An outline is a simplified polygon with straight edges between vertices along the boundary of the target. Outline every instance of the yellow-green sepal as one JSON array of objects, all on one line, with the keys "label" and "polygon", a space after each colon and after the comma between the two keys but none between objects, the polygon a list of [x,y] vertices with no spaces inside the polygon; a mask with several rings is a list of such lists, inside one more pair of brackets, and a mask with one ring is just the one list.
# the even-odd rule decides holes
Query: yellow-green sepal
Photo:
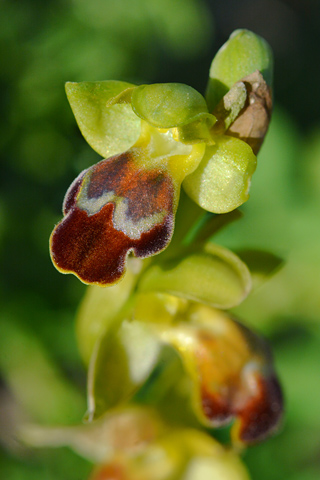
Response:
[{"label": "yellow-green sepal", "polygon": [[88,375],[88,417],[91,419],[99,417],[109,409],[130,400],[148,378],[159,358],[161,347],[160,341],[150,330],[148,325],[137,322],[124,320],[114,325],[96,344],[89,366]]},{"label": "yellow-green sepal", "polygon": [[131,96],[131,89],[135,86],[129,83],[118,81],[102,81],[100,82],[79,82],[81,83],[69,82],[66,83],[66,91],[68,99],[77,122],[82,134],[91,147],[98,153],[105,158],[124,152],[132,146],[140,136],[140,119],[133,113],[130,103],[124,100],[126,97],[125,93],[129,91]]},{"label": "yellow-green sepal", "polygon": [[96,343],[111,327],[127,301],[136,282],[136,277],[132,271],[128,268],[127,273],[121,282],[107,288],[102,288],[99,286],[89,286],[81,303],[76,320],[76,334],[78,346],[82,358],[87,366],[90,360]]},{"label": "yellow-green sepal", "polygon": [[204,114],[208,115],[208,110],[206,102],[204,98],[201,94],[191,87],[183,84],[175,83],[160,84],[142,85],[136,88],[132,93],[132,108],[136,115],[147,122],[154,127],[159,128],[166,128],[179,127],[185,125],[201,118]]},{"label": "yellow-green sepal", "polygon": [[206,210],[213,213],[226,213],[235,209],[248,200],[251,177],[256,168],[256,157],[248,144],[241,140],[228,136],[215,136],[215,145],[206,147],[206,152],[197,169],[191,174],[186,177],[183,183],[183,188],[193,201]]},{"label": "yellow-green sepal", "polygon": [[206,93],[206,97],[210,111],[212,111],[234,83],[257,70],[260,71],[268,85],[272,86],[273,64],[273,60],[272,51],[269,45],[263,38],[248,30],[240,29],[233,32],[229,39],[220,49],[215,56],[211,65],[209,76],[209,80]]},{"label": "yellow-green sepal", "polygon": [[227,309],[238,305],[248,294],[251,288],[251,278],[250,273],[246,266],[237,256],[227,249],[209,242],[202,250],[191,253],[174,260],[168,260],[160,264],[154,264],[145,272],[138,285],[138,292],[144,293],[151,292],[161,292],[208,304],[217,308]]}]

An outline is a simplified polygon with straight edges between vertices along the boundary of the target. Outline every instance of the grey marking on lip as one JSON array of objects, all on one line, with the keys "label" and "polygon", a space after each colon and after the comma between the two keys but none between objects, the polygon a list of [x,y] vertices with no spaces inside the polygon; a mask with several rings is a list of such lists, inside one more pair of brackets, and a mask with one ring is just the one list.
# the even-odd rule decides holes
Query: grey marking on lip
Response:
[{"label": "grey marking on lip", "polygon": [[90,182],[90,174],[88,174],[84,180],[83,185],[77,199],[77,206],[82,210],[86,211],[89,216],[97,214],[106,204],[110,203],[114,204],[113,221],[113,225],[115,229],[122,232],[131,239],[136,240],[140,239],[142,234],[151,230],[154,226],[162,223],[166,215],[166,211],[157,212],[147,217],[143,217],[137,221],[133,221],[128,214],[128,199],[118,196],[112,191],[104,192],[100,197],[94,198],[88,198],[88,190]]}]

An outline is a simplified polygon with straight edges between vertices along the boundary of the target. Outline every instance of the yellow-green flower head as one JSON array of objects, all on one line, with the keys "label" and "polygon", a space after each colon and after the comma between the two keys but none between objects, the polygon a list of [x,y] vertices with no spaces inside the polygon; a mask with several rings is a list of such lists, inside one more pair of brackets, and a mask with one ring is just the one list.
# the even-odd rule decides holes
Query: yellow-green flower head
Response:
[{"label": "yellow-green flower head", "polygon": [[[201,94],[187,85],[174,83],[135,86],[124,82],[114,81],[67,83],[66,88],[68,98],[81,131],[88,143],[105,159],[81,173],[68,189],[63,206],[64,219],[54,229],[50,242],[52,259],[56,267],[64,273],[75,273],[84,283],[106,285],[115,284],[124,274],[128,253],[143,258],[159,253],[170,243],[174,229],[175,214],[178,207],[181,185],[192,200],[205,210],[216,213],[224,213],[234,210],[247,200],[251,177],[256,167],[256,153],[262,141],[269,121],[271,105],[270,91],[260,71],[265,75],[271,70],[271,58],[269,48],[262,39],[248,31],[237,31],[217,55],[211,67],[207,101]],[[212,103],[212,92],[217,80],[220,86]],[[236,66],[241,62],[241,70]]]},{"label": "yellow-green flower head", "polygon": [[165,422],[152,407],[123,405],[119,408],[111,410],[96,421],[80,425],[60,427],[36,426],[26,426],[23,430],[23,440],[34,446],[48,447],[67,446],[96,465],[89,480],[204,480],[218,478],[225,480],[249,480],[249,475],[245,466],[237,454],[229,448],[226,448],[208,434],[189,427],[178,427]]},{"label": "yellow-green flower head", "polygon": [[205,433],[190,429],[178,429],[165,435],[155,442],[146,444],[143,452],[136,454],[115,456],[110,461],[96,467],[89,480],[166,480],[170,479],[181,480],[204,480],[218,478],[225,480],[249,480],[249,475],[245,467],[235,452],[226,449],[215,440]]}]

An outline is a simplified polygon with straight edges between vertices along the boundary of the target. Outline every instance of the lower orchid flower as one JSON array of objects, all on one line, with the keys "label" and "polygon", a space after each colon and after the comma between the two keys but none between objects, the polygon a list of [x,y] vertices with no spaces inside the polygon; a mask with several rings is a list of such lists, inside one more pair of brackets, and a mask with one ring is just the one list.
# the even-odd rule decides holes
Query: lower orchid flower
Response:
[{"label": "lower orchid flower", "polygon": [[[121,279],[125,272],[128,254],[133,253],[136,257],[145,258],[159,253],[167,247],[172,238],[181,185],[193,201],[206,211],[217,213],[230,212],[247,200],[251,177],[256,167],[256,155],[268,127],[271,109],[270,82],[269,75],[272,65],[270,50],[264,40],[248,31],[236,31],[212,62],[206,102],[202,95],[189,86],[177,83],[134,86],[128,83],[115,81],[67,83],[66,88],[68,98],[82,133],[90,145],[106,159],[82,172],[69,188],[63,204],[64,219],[55,227],[50,241],[51,255],[55,266],[63,273],[75,273],[85,284],[112,285]],[[241,68],[226,68],[230,62],[238,63],[241,59]]]},{"label": "lower orchid flower", "polygon": [[[238,257],[222,247],[210,243],[197,250],[176,259],[149,266],[137,275],[130,267],[125,281],[107,290],[90,286],[79,314],[77,328],[79,347],[84,359],[88,364],[88,413],[90,418],[97,418],[110,409],[129,401],[156,404],[159,411],[166,417],[175,418],[177,408],[181,410],[182,423],[188,424],[191,414],[203,427],[216,428],[232,424],[231,435],[233,443],[237,445],[250,445],[262,440],[276,430],[282,417],[283,405],[282,393],[273,365],[271,353],[265,341],[221,309],[233,307],[242,301],[250,290],[250,275],[245,265]],[[119,299],[115,309],[114,297]]]},{"label": "lower orchid flower", "polygon": [[248,472],[236,452],[226,448],[206,433],[190,428],[172,428],[161,419],[153,409],[143,406],[126,406],[109,412],[98,420],[89,424],[64,427],[49,427],[30,425],[24,426],[20,433],[26,443],[42,447],[55,446],[66,446],[71,448],[76,452],[95,464],[90,480],[166,480],[170,479],[183,480],[201,480],[218,477],[227,480],[249,480]]},{"label": "lower orchid flower", "polygon": [[[61,427],[23,426],[21,434],[24,441],[34,446],[68,446],[95,464],[90,480],[124,479],[133,480],[158,478],[164,480],[169,478],[198,480],[219,475],[225,479],[249,480],[248,474],[237,454],[243,447],[262,441],[277,429],[282,418],[283,404],[282,394],[269,348],[264,339],[241,324],[232,315],[220,309],[233,307],[241,302],[249,292],[251,284],[250,274],[245,264],[233,253],[209,242],[184,250],[180,257],[149,265],[142,271],[132,258],[128,263],[128,273],[123,281],[107,289],[90,286],[79,311],[77,323],[77,336],[81,354],[88,365],[88,411],[84,425]],[[223,446],[213,437],[216,429],[231,426],[231,446]]]},{"label": "lower orchid flower", "polygon": [[177,349],[181,357],[186,371],[193,383],[193,405],[199,418],[204,425],[215,428],[224,426],[232,423],[231,435],[234,443],[248,445],[253,444],[264,439],[277,429],[282,416],[283,406],[282,392],[277,377],[273,368],[270,350],[263,339],[246,328],[229,315],[206,306],[197,304],[190,304],[184,314],[188,321],[181,321],[161,333],[161,338]]}]

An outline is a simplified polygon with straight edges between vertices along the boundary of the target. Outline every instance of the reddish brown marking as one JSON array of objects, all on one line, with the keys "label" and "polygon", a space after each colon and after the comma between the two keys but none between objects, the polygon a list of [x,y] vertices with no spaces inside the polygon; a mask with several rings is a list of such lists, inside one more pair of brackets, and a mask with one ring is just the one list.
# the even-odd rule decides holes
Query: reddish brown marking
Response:
[{"label": "reddish brown marking", "polygon": [[222,426],[228,423],[232,420],[233,416],[229,399],[220,397],[208,391],[204,385],[202,385],[201,392],[201,403],[204,415],[208,418],[213,425],[218,426]]},{"label": "reddish brown marking", "polygon": [[[262,440],[274,430],[280,421],[283,409],[283,402],[281,389],[275,374],[264,374],[258,371],[254,374],[255,378],[250,377],[250,383],[255,379],[256,387],[253,392],[248,383],[248,378],[242,375],[243,369],[246,363],[241,363],[233,366],[223,382],[220,378],[217,386],[217,375],[219,365],[224,366],[221,361],[228,362],[228,352],[223,348],[230,348],[234,349],[238,347],[232,343],[223,345],[218,341],[214,342],[214,336],[201,331],[198,335],[201,342],[196,354],[200,389],[200,397],[202,410],[207,419],[215,426],[223,426],[236,417],[238,421],[235,426],[238,438],[244,443],[249,444]],[[243,332],[252,352],[257,349],[256,353],[264,359],[264,365],[271,365],[271,355],[264,340],[244,328]],[[222,359],[218,354],[222,347]]]},{"label": "reddish brown marking", "polygon": [[51,241],[51,251],[53,260],[59,269],[66,272],[74,272],[80,279],[86,283],[112,284],[121,278],[124,273],[126,256],[129,250],[133,249],[136,256],[145,257],[152,255],[163,249],[170,240],[173,226],[173,221],[170,215],[166,216],[162,224],[156,226],[149,231],[141,235],[140,239],[134,240],[114,228],[112,220],[114,206],[107,203],[97,214],[89,216],[86,212],[81,210],[77,207],[69,211],[69,213],[54,230]]},{"label": "reddish brown marking", "polygon": [[167,172],[158,169],[146,170],[137,167],[134,162],[134,155],[127,151],[126,153],[101,161],[90,169],[90,181],[88,189],[88,198],[98,198],[107,192],[112,192],[117,196],[127,199],[128,208],[127,215],[134,221],[150,216],[155,213],[165,211],[172,212],[174,191],[171,179]]},{"label": "reddish brown marking", "polygon": [[199,344],[195,351],[195,357],[200,385],[200,399],[203,412],[207,419],[216,427],[222,426],[228,423],[232,418],[233,414],[231,408],[231,398],[235,385],[230,383],[230,379],[237,381],[230,371],[229,376],[224,379],[224,384],[217,386],[217,379],[215,375],[215,371],[221,361],[227,361],[227,352],[222,351],[224,347],[211,331],[203,330],[199,330],[197,333]]},{"label": "reddish brown marking", "polygon": [[123,466],[114,463],[112,464],[108,464],[94,470],[93,474],[91,475],[90,480],[124,480],[128,479],[128,478],[124,470]]},{"label": "reddish brown marking", "polygon": [[230,422],[234,417],[238,417],[240,421],[238,432],[239,439],[246,444],[252,444],[261,441],[274,431],[281,419],[283,411],[283,401],[281,389],[278,380],[274,376],[268,379],[259,378],[259,391],[257,396],[249,398],[243,407],[239,410],[235,409],[231,398],[223,398],[208,391],[202,385],[201,396],[201,401],[203,412],[213,425],[220,426]]},{"label": "reddish brown marking", "polygon": [[283,398],[281,389],[278,380],[274,375],[268,378],[258,377],[259,393],[254,397],[249,398],[247,403],[237,414],[240,418],[239,438],[246,444],[254,443],[262,440],[277,427],[282,416],[283,408]]}]

